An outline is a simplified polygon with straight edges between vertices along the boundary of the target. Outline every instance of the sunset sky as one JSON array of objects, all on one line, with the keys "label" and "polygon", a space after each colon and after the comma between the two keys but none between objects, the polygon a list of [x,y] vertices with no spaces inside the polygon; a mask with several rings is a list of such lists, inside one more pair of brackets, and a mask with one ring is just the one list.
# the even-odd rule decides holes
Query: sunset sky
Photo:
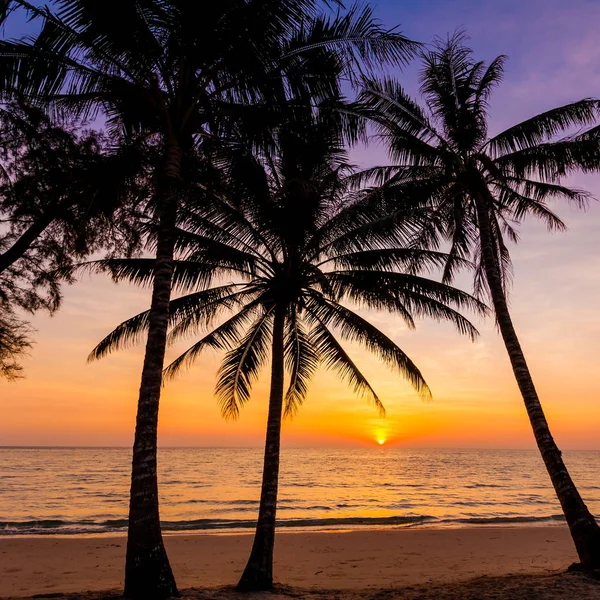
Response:
[{"label": "sunset sky", "polygon": [[[434,394],[433,402],[423,403],[411,389],[366,352],[352,347],[354,357],[367,375],[387,408],[387,419],[378,418],[376,411],[329,372],[319,374],[299,415],[284,425],[284,445],[368,445],[385,438],[387,444],[410,447],[534,447],[531,430],[500,338],[491,320],[477,323],[482,335],[476,344],[458,336],[450,326],[428,321],[418,322],[416,331],[407,331],[398,318],[380,314],[371,317],[420,367]],[[87,278],[65,290],[63,309],[52,318],[42,314],[34,318],[38,342],[26,363],[27,379],[13,383],[0,382],[0,445],[129,445],[132,440],[143,347],[133,349],[87,365],[86,354],[114,325],[149,306],[149,291],[112,283],[107,277]],[[600,380],[598,376],[600,333],[600,206],[595,202],[585,214],[567,206],[555,207],[570,227],[567,233],[548,234],[539,223],[524,224],[520,246],[513,248],[514,278],[511,303],[514,320],[555,437],[562,448],[600,448]],[[597,26],[600,21],[600,2],[589,0],[391,0],[376,2],[376,13],[389,27],[398,23],[407,36],[426,43],[463,25],[479,58],[489,61],[501,53],[509,55],[504,84],[496,91],[491,108],[493,131],[497,131],[546,109],[600,93],[600,49]],[[237,423],[222,421],[213,393],[219,355],[207,354],[194,368],[164,389],[161,405],[159,440],[163,446],[261,445],[266,417],[267,371]],[[354,150],[353,159],[364,166],[386,161],[381,148]],[[575,179],[575,183],[600,197],[600,175]],[[413,64],[399,77],[413,94],[417,87],[417,70]],[[185,344],[168,352],[172,358]]]}]

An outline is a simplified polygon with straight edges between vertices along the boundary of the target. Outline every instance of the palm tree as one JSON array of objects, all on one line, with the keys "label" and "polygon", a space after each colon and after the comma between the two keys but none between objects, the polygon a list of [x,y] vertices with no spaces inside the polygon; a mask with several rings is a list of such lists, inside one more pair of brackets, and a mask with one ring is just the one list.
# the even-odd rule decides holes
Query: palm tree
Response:
[{"label": "palm tree", "polygon": [[[219,371],[216,392],[224,417],[237,418],[262,367],[271,359],[271,380],[262,483],[258,521],[252,551],[237,589],[262,590],[271,589],[282,416],[295,413],[308,392],[310,379],[320,365],[334,370],[359,393],[370,399],[381,413],[385,412],[380,398],[337,338],[360,343],[407,379],[424,398],[431,394],[420,371],[395,342],[343,302],[398,314],[411,329],[416,315],[454,322],[459,331],[474,337],[477,331],[455,308],[483,309],[481,304],[465,293],[417,274],[420,269],[443,265],[445,254],[381,243],[375,227],[369,243],[358,242],[369,224],[354,217],[363,199],[348,196],[348,164],[338,117],[328,109],[315,114],[313,107],[290,106],[287,118],[274,133],[275,148],[273,153],[241,152],[222,166],[230,177],[230,196],[215,198],[212,210],[189,215],[186,230],[179,233],[179,243],[186,260],[175,261],[174,276],[183,289],[193,287],[211,273],[231,274],[236,281],[218,286],[209,286],[170,302],[171,341],[203,328],[209,332],[167,367],[166,374],[172,377],[208,348],[227,351]],[[100,357],[137,339],[149,325],[148,311],[126,320],[96,347],[93,356]],[[104,262],[116,278],[145,283],[153,277],[155,266],[149,259]],[[230,316],[215,327],[216,321],[228,312]]]},{"label": "palm tree", "polygon": [[133,454],[125,585],[125,595],[139,598],[167,596],[178,593],[160,532],[156,459],[158,413],[172,283],[175,238],[181,182],[186,181],[189,155],[217,132],[207,127],[208,122],[225,125],[236,106],[284,97],[287,89],[272,86],[273,74],[303,71],[306,84],[319,97],[325,97],[338,88],[340,66],[347,71],[358,62],[369,68],[379,63],[404,61],[415,47],[403,36],[383,29],[372,17],[369,9],[353,10],[335,19],[317,18],[318,0],[226,0],[203,4],[200,20],[195,0],[140,0],[124,3],[117,0],[54,0],[52,9],[39,8],[24,0],[0,4],[0,17],[5,18],[9,7],[21,6],[42,23],[41,31],[33,40],[0,42],[0,93],[15,90],[76,115],[93,115],[101,109],[109,128],[151,138],[163,152],[156,174],[155,217],[158,224],[156,259],[147,342],[140,388]]},{"label": "palm tree", "polygon": [[376,131],[384,139],[393,165],[372,168],[362,176],[371,179],[388,202],[400,198],[406,207],[406,194],[413,194],[415,211],[420,206],[426,211],[425,224],[414,244],[436,248],[444,239],[450,244],[449,259],[445,268],[445,281],[450,281],[457,267],[456,259],[474,258],[476,262],[475,290],[489,293],[496,317],[540,452],[563,510],[582,564],[586,568],[600,567],[600,530],[573,483],[550,431],[508,309],[507,286],[511,263],[506,241],[518,241],[516,226],[526,217],[538,217],[552,230],[564,230],[564,224],[548,207],[548,201],[555,199],[584,204],[589,196],[585,191],[568,187],[561,183],[563,177],[573,172],[597,170],[600,163],[600,145],[595,137],[584,134],[567,136],[570,127],[585,128],[595,123],[598,115],[598,101],[584,100],[556,108],[535,116],[492,137],[488,135],[488,103],[493,90],[502,80],[505,57],[500,55],[488,65],[474,60],[472,51],[464,44],[465,34],[459,33],[446,41],[437,41],[433,49],[422,54],[421,90],[423,105],[410,98],[398,83],[390,80],[366,82],[362,94],[363,109],[371,118]]}]

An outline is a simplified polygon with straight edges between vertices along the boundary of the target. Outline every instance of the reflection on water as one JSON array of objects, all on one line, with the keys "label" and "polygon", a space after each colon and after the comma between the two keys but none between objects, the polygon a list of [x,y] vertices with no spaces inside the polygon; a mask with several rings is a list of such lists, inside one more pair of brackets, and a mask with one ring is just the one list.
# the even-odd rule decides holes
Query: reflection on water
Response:
[{"label": "reflection on water", "polygon": [[[280,526],[325,527],[371,525],[389,525],[546,522],[558,519],[561,511],[538,453],[534,451],[453,450],[408,450],[383,446],[365,449],[283,449],[278,516]],[[130,450],[121,448],[99,449],[64,448],[30,449],[0,448],[0,533],[75,533],[123,530],[126,525],[129,486]],[[159,456],[159,477],[161,493],[161,515],[166,530],[243,528],[251,527],[257,511],[262,463],[262,449],[217,448],[160,449]],[[565,452],[565,459],[580,490],[592,511],[600,515],[600,451]]]}]

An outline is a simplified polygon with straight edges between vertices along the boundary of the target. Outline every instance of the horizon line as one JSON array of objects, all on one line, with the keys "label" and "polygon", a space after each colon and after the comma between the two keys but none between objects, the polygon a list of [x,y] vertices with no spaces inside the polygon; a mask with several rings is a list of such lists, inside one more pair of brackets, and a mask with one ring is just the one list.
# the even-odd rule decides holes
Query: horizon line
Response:
[{"label": "horizon line", "polygon": [[[520,451],[539,452],[538,448],[506,447],[482,447],[468,446],[464,447],[452,446],[400,446],[392,444],[380,445],[374,445],[338,446],[329,445],[301,446],[284,446],[284,448],[294,450],[317,449],[350,449],[377,448],[383,451],[386,447],[394,449],[409,450],[482,451]],[[0,445],[0,450],[18,449],[132,449],[132,445]],[[264,450],[263,446],[239,446],[235,445],[219,446],[197,445],[199,446],[158,446],[158,450],[195,449],[229,449]],[[600,452],[600,447],[596,448],[569,448],[562,451],[569,452]]]}]

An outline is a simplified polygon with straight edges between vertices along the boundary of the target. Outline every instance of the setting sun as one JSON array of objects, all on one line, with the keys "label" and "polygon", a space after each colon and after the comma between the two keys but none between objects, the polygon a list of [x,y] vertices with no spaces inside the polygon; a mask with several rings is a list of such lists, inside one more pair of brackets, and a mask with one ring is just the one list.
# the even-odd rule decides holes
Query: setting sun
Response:
[{"label": "setting sun", "polygon": [[378,443],[379,445],[383,445],[385,442],[385,440],[383,439],[378,439]]}]

